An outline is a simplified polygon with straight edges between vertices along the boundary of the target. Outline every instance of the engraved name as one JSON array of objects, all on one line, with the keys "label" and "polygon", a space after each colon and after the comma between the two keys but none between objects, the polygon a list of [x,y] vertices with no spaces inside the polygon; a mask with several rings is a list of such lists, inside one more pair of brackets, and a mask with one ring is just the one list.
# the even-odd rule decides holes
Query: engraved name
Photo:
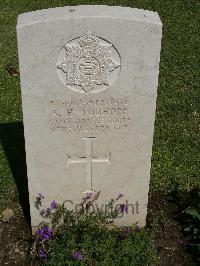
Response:
[{"label": "engraved name", "polygon": [[132,120],[129,114],[129,102],[127,98],[120,99],[116,98],[98,99],[89,99],[85,100],[81,99],[71,100],[66,101],[52,100],[49,102],[50,108],[50,116],[49,120],[51,129],[53,131],[58,130],[62,130],[68,133],[79,133],[86,132],[84,133],[101,132],[110,132],[112,131],[125,132],[128,130]]}]

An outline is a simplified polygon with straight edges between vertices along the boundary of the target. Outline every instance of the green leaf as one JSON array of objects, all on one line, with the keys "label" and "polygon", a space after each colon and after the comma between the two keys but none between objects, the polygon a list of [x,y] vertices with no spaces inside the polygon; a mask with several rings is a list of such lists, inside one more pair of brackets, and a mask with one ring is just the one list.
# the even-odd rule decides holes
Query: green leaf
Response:
[{"label": "green leaf", "polygon": [[188,227],[184,228],[185,233],[186,232],[189,232],[191,230],[190,227]]},{"label": "green leaf", "polygon": [[195,218],[199,219],[200,222],[200,215],[196,209],[189,209],[185,211],[185,212]]}]

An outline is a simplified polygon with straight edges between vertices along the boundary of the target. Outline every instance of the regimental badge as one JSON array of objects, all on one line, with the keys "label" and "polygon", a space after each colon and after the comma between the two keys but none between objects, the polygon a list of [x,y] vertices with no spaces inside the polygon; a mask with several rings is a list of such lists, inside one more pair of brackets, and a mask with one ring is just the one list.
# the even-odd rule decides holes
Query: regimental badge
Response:
[{"label": "regimental badge", "polygon": [[119,54],[113,46],[112,44],[96,36],[89,31],[88,31],[86,35],[75,39],[66,44],[61,50],[60,54],[58,58],[58,62],[57,67],[60,78],[65,85],[70,88],[80,92],[88,93],[97,92],[103,90],[107,87],[113,84],[120,69],[120,58]]}]

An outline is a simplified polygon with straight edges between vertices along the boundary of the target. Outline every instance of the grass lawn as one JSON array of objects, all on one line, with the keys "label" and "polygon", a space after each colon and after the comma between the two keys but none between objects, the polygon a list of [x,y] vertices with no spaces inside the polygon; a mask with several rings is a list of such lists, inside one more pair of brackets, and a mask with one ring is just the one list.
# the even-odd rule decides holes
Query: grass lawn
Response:
[{"label": "grass lawn", "polygon": [[13,76],[8,73],[5,66],[10,65],[18,69],[18,61],[16,35],[16,21],[19,14],[40,9],[69,5],[91,4],[112,5],[116,5],[139,8],[155,11],[157,11],[163,24],[163,34],[160,67],[156,117],[151,174],[150,192],[158,192],[162,194],[167,194],[176,191],[189,191],[200,183],[200,85],[199,75],[200,57],[200,37],[199,33],[200,21],[200,1],[196,0],[144,0],[126,1],[122,0],[114,1],[96,1],[87,1],[47,0],[5,0],[0,2],[0,113],[0,137],[1,141],[0,150],[0,210],[4,209],[9,198],[14,194],[17,200],[18,195],[23,206],[28,209],[28,205],[23,200],[26,196],[26,174],[22,120],[22,113],[19,76]]}]

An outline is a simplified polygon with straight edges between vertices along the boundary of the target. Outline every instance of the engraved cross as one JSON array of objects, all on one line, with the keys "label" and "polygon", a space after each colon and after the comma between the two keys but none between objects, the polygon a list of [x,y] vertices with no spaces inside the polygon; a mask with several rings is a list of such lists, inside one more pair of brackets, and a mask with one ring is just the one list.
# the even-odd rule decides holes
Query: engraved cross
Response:
[{"label": "engraved cross", "polygon": [[72,164],[82,163],[86,163],[86,180],[89,187],[90,185],[90,189],[92,189],[92,163],[110,163],[111,152],[110,154],[104,157],[94,157],[92,156],[93,150],[93,139],[94,141],[95,137],[90,137],[88,138],[81,138],[85,141],[86,149],[86,156],[84,157],[79,157],[73,158],[68,155],[67,166],[68,167]]}]

